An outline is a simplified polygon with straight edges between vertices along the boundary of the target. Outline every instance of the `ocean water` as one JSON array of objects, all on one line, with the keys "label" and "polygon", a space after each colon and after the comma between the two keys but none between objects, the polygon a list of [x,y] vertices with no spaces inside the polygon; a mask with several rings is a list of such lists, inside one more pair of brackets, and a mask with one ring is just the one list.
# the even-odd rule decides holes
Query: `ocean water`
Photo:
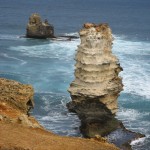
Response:
[{"label": "ocean water", "polygon": [[40,13],[43,18],[47,18],[54,26],[56,35],[64,34],[67,35],[77,35],[84,22],[93,22],[97,23],[108,22],[113,32],[115,38],[112,52],[117,55],[124,70],[120,75],[123,77],[124,90],[120,95],[118,100],[119,104],[119,109],[116,117],[121,120],[128,129],[145,134],[147,137],[136,140],[131,143],[134,150],[150,150],[150,16],[150,1],[148,0],[94,0],[47,0],[43,1],[23,0],[0,0],[0,77],[4,77],[9,79],[13,79],[23,83],[32,84],[35,90],[35,109],[33,110],[33,114],[45,128],[49,129],[55,133],[68,136],[81,136],[79,129],[80,122],[75,114],[67,112],[66,104],[70,99],[67,89],[74,78],[74,55],[81,40],[77,39],[70,41],[56,41],[19,38],[21,36],[25,34],[26,25],[30,14],[35,12]]}]

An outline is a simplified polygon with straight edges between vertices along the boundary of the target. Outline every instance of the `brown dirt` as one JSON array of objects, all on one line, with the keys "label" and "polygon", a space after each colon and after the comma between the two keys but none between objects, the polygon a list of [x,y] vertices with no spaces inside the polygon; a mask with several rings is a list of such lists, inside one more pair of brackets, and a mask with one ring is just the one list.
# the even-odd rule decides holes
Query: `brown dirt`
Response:
[{"label": "brown dirt", "polygon": [[79,138],[65,137],[59,136],[47,131],[40,129],[31,128],[22,126],[17,124],[9,124],[1,122],[0,125],[0,149],[3,150],[118,150],[118,148],[117,148],[113,145],[103,141],[98,141],[91,139],[83,139]]}]

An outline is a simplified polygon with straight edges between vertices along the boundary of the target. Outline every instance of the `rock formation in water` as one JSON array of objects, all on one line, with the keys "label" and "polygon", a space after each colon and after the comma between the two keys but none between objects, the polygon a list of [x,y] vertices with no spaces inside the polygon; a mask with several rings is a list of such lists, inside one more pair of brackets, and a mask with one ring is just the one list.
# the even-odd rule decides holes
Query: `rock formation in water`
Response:
[{"label": "rock formation in water", "polygon": [[123,86],[121,77],[117,76],[122,69],[116,56],[112,54],[112,43],[113,39],[112,35],[111,30],[107,24],[103,24],[97,25],[89,23],[86,23],[81,31],[79,32],[81,40],[81,44],[78,47],[77,52],[75,58],[76,62],[75,67],[75,79],[70,85],[68,90],[70,93],[72,101],[67,104],[69,110],[77,113],[81,121],[81,131],[85,137],[92,137],[96,135],[96,134],[105,135],[117,128],[119,126],[119,122],[114,118],[114,114],[117,112],[118,106],[117,99]]},{"label": "rock formation in water", "polygon": [[40,16],[41,15],[34,13],[36,14],[33,14],[30,16],[26,31],[26,37],[31,38],[44,38],[42,39],[50,38],[54,38],[54,28],[50,23],[49,25],[47,18],[43,23]]},{"label": "rock formation in water", "polygon": [[94,139],[86,139],[66,137],[59,136],[45,130],[33,117],[29,115],[29,110],[34,106],[33,97],[34,91],[31,85],[25,85],[12,80],[8,80],[6,79],[0,78],[0,150],[56,150],[78,150],[76,149],[85,150],[120,150],[112,144],[107,143],[106,141],[99,137]]}]

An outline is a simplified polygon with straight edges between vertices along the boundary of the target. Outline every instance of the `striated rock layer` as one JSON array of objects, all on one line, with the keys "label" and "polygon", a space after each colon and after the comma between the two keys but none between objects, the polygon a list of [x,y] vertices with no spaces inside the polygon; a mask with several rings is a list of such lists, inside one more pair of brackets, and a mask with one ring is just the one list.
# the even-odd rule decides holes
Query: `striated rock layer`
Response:
[{"label": "striated rock layer", "polygon": [[122,69],[116,56],[112,54],[112,43],[113,39],[112,35],[111,30],[107,24],[102,24],[98,25],[87,23],[79,33],[80,34],[81,42],[78,47],[77,52],[75,58],[76,62],[75,67],[75,79],[70,85],[69,90],[72,100],[73,101],[67,104],[70,111],[76,112],[81,120],[81,130],[83,134],[88,137],[92,137],[96,135],[96,134],[105,135],[119,126],[119,122],[115,119],[113,115],[117,112],[118,106],[117,99],[121,90],[123,89],[122,79],[118,75]]},{"label": "striated rock layer", "polygon": [[35,13],[36,14],[33,14],[30,16],[26,31],[26,37],[33,38],[53,38],[54,36],[54,27],[50,24],[49,24],[47,19],[46,18],[44,22],[43,23],[39,14]]},{"label": "striated rock layer", "polygon": [[100,101],[102,103],[106,105],[106,106],[113,114],[117,112],[117,98],[123,86],[121,77],[117,76],[122,69],[116,56],[112,54],[112,43],[113,39],[112,35],[111,30],[107,24],[93,25],[95,24],[85,24],[83,29],[80,32],[81,43],[78,47],[77,52],[75,59],[76,60],[75,71],[75,80],[72,82],[68,91],[70,92],[73,101],[79,101],[86,100],[87,97],[91,99],[96,99]]},{"label": "striated rock layer", "polygon": [[100,137],[98,137],[94,139],[86,139],[66,137],[59,136],[45,130],[33,117],[29,116],[29,110],[34,106],[33,97],[34,91],[31,85],[25,85],[12,80],[8,80],[6,79],[0,78],[0,150],[78,150],[76,149],[85,150],[120,150],[112,144],[110,144]]},{"label": "striated rock layer", "polygon": [[115,144],[123,150],[127,150],[131,149],[130,142],[135,139],[142,137],[144,137],[144,135],[127,130],[122,123],[115,118],[115,114],[118,108],[118,104],[117,99],[119,95],[123,88],[122,79],[118,75],[122,69],[116,56],[112,54],[112,43],[113,39],[112,35],[111,30],[107,24],[102,24],[98,25],[87,23],[79,33],[81,39],[81,43],[78,47],[77,52],[75,58],[76,62],[75,67],[75,79],[70,85],[69,90],[72,100],[72,101],[67,104],[68,109],[73,112],[77,113],[78,116],[81,122],[80,130],[84,137],[90,137],[104,136],[108,138],[111,142]]}]

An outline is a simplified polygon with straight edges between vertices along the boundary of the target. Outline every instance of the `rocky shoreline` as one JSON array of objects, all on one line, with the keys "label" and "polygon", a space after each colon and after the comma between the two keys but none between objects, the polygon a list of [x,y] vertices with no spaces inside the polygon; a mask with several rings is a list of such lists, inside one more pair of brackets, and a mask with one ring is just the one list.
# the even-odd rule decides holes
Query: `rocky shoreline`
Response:
[{"label": "rocky shoreline", "polygon": [[119,149],[112,144],[109,144],[107,141],[100,137],[99,138],[91,139],[87,139],[67,137],[63,137],[55,134],[49,131],[47,131],[37,122],[35,118],[29,115],[29,112],[30,108],[34,106],[33,96],[34,92],[33,87],[30,85],[25,85],[20,83],[16,81],[0,78],[0,134],[0,149],[3,150],[71,150],[69,149],[75,150],[79,149],[82,150],[117,150]]},{"label": "rocky shoreline", "polygon": [[[96,135],[92,138],[83,138],[63,137],[55,134],[50,131],[45,130],[38,122],[34,117],[29,115],[29,110],[34,107],[34,99],[33,101],[34,90],[32,86],[19,83],[19,82],[2,78],[0,78],[0,136],[0,149],[3,150],[34,150],[70,150],[70,149],[74,150],[78,149],[83,150],[120,150],[115,145],[119,147],[124,150],[128,150],[131,149],[130,143],[132,138],[132,140],[139,138],[144,136],[139,134],[129,131],[120,123],[120,127],[103,138],[100,136]],[[114,145],[109,143],[114,143]]]}]

